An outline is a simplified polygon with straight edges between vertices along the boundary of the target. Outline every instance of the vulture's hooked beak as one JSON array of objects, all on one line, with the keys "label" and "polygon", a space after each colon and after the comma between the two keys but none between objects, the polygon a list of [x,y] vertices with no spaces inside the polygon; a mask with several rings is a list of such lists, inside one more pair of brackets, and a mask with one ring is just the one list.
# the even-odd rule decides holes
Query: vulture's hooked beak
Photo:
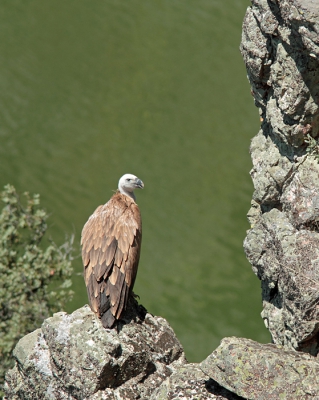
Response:
[{"label": "vulture's hooked beak", "polygon": [[136,187],[142,189],[144,188],[144,184],[141,180],[137,178],[136,181]]}]

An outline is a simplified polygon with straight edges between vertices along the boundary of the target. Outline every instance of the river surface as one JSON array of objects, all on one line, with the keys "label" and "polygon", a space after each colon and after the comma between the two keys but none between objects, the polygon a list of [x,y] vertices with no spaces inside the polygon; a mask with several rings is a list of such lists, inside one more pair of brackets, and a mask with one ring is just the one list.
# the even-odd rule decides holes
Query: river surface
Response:
[{"label": "river surface", "polygon": [[216,348],[223,337],[237,335],[267,343],[269,336],[260,317],[262,307],[260,284],[245,257],[242,245],[248,226],[246,218],[253,189],[249,173],[251,166],[248,144],[259,128],[258,112],[253,103],[243,61],[239,51],[242,22],[249,0],[132,0],[128,1],[108,0],[2,0],[0,7],[0,160],[0,184],[12,183],[20,192],[40,193],[42,206],[50,213],[48,234],[61,245],[66,234],[75,234],[74,286],[75,296],[67,311],[72,311],[88,302],[82,275],[79,242],[82,227],[97,205],[105,203],[116,188],[119,177],[126,172],[135,174],[145,182],[145,190],[136,192],[143,219],[143,239],[141,259],[135,289],[142,303],[151,313],[165,317],[173,327],[184,347],[189,361],[200,361]]}]

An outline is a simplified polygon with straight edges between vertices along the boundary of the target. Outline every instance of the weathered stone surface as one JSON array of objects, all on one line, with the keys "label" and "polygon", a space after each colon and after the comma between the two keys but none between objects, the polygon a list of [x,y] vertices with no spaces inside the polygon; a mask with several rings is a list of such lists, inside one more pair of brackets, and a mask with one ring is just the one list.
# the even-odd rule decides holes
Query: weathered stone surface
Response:
[{"label": "weathered stone surface", "polygon": [[289,217],[294,225],[298,228],[307,227],[318,231],[319,213],[319,185],[318,160],[311,158],[305,158],[302,163],[300,168],[295,168],[291,181],[287,181],[286,186],[282,193],[281,200],[283,206],[283,210]]},{"label": "weathered stone surface", "polygon": [[[41,329],[38,329],[27,335],[20,340],[14,350],[13,354],[17,362],[15,367],[7,373],[6,378],[13,390],[8,390],[8,399],[18,399],[53,399],[55,398],[60,399],[68,398],[67,393],[54,382],[52,366],[51,366],[49,349],[44,339]],[[41,397],[40,393],[44,394]]]},{"label": "weathered stone surface", "polygon": [[282,347],[274,345],[262,345],[247,339],[233,338],[225,338],[219,347],[205,360],[199,364],[187,364],[181,347],[172,330],[164,319],[148,314],[144,315],[144,309],[140,310],[141,318],[136,318],[128,324],[123,325],[120,331],[105,329],[87,305],[70,315],[59,313],[44,321],[42,328],[37,330],[21,339],[14,351],[16,366],[6,374],[5,399],[55,399],[117,400],[142,399],[146,400],[193,399],[239,400],[244,399],[317,399],[319,391],[319,364],[318,359],[307,354],[286,350]]},{"label": "weathered stone surface", "polygon": [[102,324],[89,307],[85,306],[69,315],[63,312],[58,313],[44,321],[41,328],[31,333],[20,340],[14,351],[16,366],[7,373],[5,389],[6,395],[5,399],[69,399],[105,400],[152,399],[198,399],[237,400],[241,398],[222,387],[201,370],[198,364],[187,364],[182,348],[173,331],[164,318],[151,316],[132,299],[126,315],[128,323],[122,325],[119,331],[103,328]]},{"label": "weathered stone surface", "polygon": [[209,376],[223,386],[231,391],[236,393],[246,399],[257,400],[266,399],[270,400],[285,399],[287,400],[318,399],[319,387],[319,364],[317,359],[309,355],[292,351],[285,350],[279,346],[271,344],[260,344],[249,339],[231,338],[226,338],[222,340],[221,344],[210,356],[200,364],[200,368]]},{"label": "weathered stone surface", "polygon": [[261,130],[252,141],[251,152],[253,167],[251,174],[255,189],[251,208],[248,215],[251,226],[244,243],[246,254],[256,274],[262,282],[263,311],[262,316],[276,344],[317,355],[319,350],[319,317],[318,313],[319,295],[319,198],[318,194],[319,180],[319,149],[318,145],[319,121],[319,2],[311,0],[253,0],[247,11],[244,21],[241,48],[253,94],[261,117]]},{"label": "weathered stone surface", "polygon": [[252,198],[258,203],[262,203],[269,206],[270,205],[277,204],[280,200],[283,185],[286,181],[292,169],[291,163],[289,161],[286,157],[282,157],[277,147],[270,138],[262,134],[261,130],[253,139],[251,143],[251,149],[253,168],[250,173],[252,178],[255,190]]},{"label": "weathered stone surface", "polygon": [[104,329],[100,321],[87,305],[69,315],[63,312],[58,313],[44,321],[42,328],[37,330],[21,339],[14,350],[16,366],[7,373],[5,388],[7,399],[95,399],[104,398],[125,399],[148,398],[153,389],[157,386],[172,373],[174,367],[186,363],[183,350],[172,329],[164,319],[150,315],[132,299],[129,315],[135,308],[135,318],[127,324],[123,324],[119,331]]},{"label": "weathered stone surface", "polygon": [[224,388],[202,371],[198,364],[189,364],[178,368],[172,375],[163,382],[159,388],[155,390],[149,400],[170,400],[177,399],[198,400],[202,399],[229,400],[240,400],[242,398]]},{"label": "weathered stone surface", "polygon": [[262,315],[266,325],[269,329],[275,343],[284,345],[288,348],[300,349],[316,355],[318,351],[318,347],[314,339],[319,329],[319,317],[316,299],[318,295],[319,267],[319,233],[307,230],[298,230],[290,223],[285,214],[276,209],[272,210],[261,215],[259,220],[249,232],[245,241],[246,254],[253,267],[254,272],[262,281],[264,311]]},{"label": "weathered stone surface", "polygon": [[[319,41],[319,23],[318,14],[307,12],[308,6],[312,9],[310,1],[302,1],[303,9],[297,1],[287,1],[273,2],[265,0],[256,0],[247,11],[243,26],[241,49],[246,66],[254,97],[264,122],[263,131],[271,136],[275,142],[281,141],[294,147],[302,146],[303,140],[303,134],[306,130],[317,137],[319,116],[318,103],[318,61],[317,57]],[[286,149],[289,153],[293,154],[292,149]]]}]

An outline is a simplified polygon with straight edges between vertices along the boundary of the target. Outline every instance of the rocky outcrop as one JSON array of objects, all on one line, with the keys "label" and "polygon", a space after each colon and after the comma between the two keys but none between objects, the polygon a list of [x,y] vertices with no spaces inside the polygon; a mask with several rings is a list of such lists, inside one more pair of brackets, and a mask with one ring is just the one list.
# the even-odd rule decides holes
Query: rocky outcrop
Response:
[{"label": "rocky outcrop", "polygon": [[63,311],[44,321],[42,327],[22,338],[18,343],[14,351],[16,366],[7,373],[5,387],[5,399],[78,400],[161,399],[166,399],[184,396],[188,399],[203,399],[236,400],[240,398],[222,387],[195,364],[187,364],[182,347],[166,320],[148,313],[132,299],[124,318],[123,324],[117,329],[104,329],[100,321],[87,305],[69,315]]},{"label": "rocky outcrop", "polygon": [[319,364],[313,356],[283,349],[281,346],[260,344],[247,339],[233,338],[225,338],[219,347],[205,360],[199,364],[188,364],[185,359],[183,350],[172,329],[164,319],[145,312],[134,300],[130,305],[131,317],[118,329],[104,329],[100,321],[87,305],[69,315],[61,311],[45,321],[41,328],[27,335],[19,341],[14,351],[16,366],[6,374],[5,395],[6,400],[28,399],[67,400],[112,400],[141,399],[145,400],[184,399],[213,399],[217,400],[264,399],[317,399],[319,391]]},{"label": "rocky outcrop", "polygon": [[251,209],[248,214],[251,228],[247,235],[244,245],[247,256],[262,284],[263,309],[262,316],[274,342],[283,346],[317,355],[319,350],[319,165],[318,133],[319,129],[319,2],[311,0],[254,0],[251,8],[247,10],[244,22],[241,48],[256,105],[258,106],[262,123],[260,131],[251,143],[251,155],[253,163],[251,174],[255,189]]},{"label": "rocky outcrop", "polygon": [[224,387],[244,398],[257,400],[264,399],[318,399],[319,391],[319,364],[315,358],[307,354],[286,350],[279,346],[272,344],[260,344],[248,339],[230,338],[226,338],[222,340],[221,344],[210,356],[200,364],[200,368],[208,375],[217,381]]},{"label": "rocky outcrop", "polygon": [[130,323],[122,325],[119,330],[104,329],[100,321],[87,305],[69,315],[61,311],[43,322],[42,327],[21,339],[14,350],[16,366],[7,373],[5,390],[7,398],[32,399],[122,399],[149,398],[150,394],[177,366],[185,363],[184,352],[172,329],[163,318],[152,316],[134,301],[129,306],[135,317]]}]

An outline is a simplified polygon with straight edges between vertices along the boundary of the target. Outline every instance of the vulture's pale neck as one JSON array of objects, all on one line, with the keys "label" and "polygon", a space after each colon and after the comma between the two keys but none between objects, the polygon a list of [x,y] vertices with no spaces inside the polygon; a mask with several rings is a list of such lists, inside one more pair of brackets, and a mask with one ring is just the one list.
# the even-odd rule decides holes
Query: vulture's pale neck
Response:
[{"label": "vulture's pale neck", "polygon": [[121,193],[131,198],[135,201],[136,201],[135,195],[133,191],[131,192],[126,190],[121,187],[119,187],[119,189],[120,193]]}]

